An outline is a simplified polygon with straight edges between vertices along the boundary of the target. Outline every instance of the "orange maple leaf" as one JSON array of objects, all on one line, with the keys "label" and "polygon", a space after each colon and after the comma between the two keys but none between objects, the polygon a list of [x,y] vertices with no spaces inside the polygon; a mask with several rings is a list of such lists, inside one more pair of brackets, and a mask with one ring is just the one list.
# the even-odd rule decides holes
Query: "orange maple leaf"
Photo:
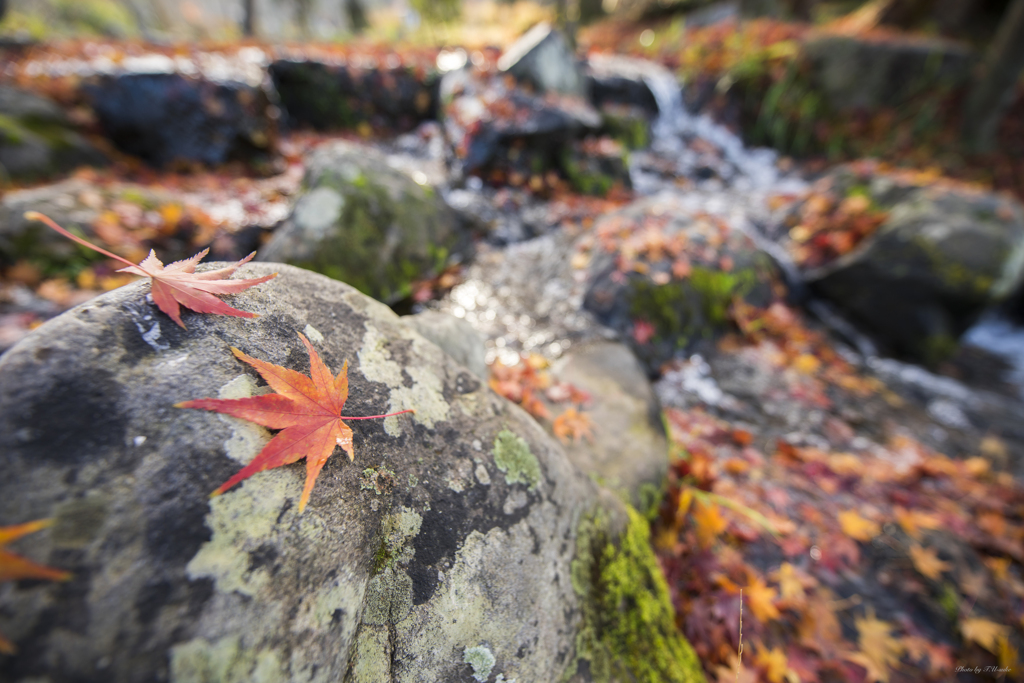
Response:
[{"label": "orange maple leaf", "polygon": [[722,516],[719,506],[712,503],[703,502],[698,500],[694,503],[692,516],[698,541],[702,548],[708,548],[720,534],[726,530],[729,522]]},{"label": "orange maple leaf", "polygon": [[969,618],[962,620],[960,626],[964,641],[976,643],[993,654],[998,654],[1000,639],[1005,637],[1009,630],[1008,627],[983,618]]},{"label": "orange maple leaf", "polygon": [[219,495],[243,480],[259,472],[293,463],[306,457],[307,478],[299,503],[299,513],[304,510],[318,475],[337,445],[348,453],[350,460],[354,459],[352,430],[341,420],[374,419],[415,412],[411,409],[388,414],[363,417],[342,416],[341,412],[348,395],[347,360],[335,378],[305,336],[299,333],[300,338],[307,349],[310,360],[310,376],[250,357],[236,348],[231,349],[235,356],[255,368],[276,393],[236,399],[201,399],[178,403],[175,407],[211,410],[254,422],[269,428],[281,430],[250,463],[213,492],[213,496]]},{"label": "orange maple leaf", "polygon": [[552,425],[553,431],[557,438],[564,443],[581,441],[585,439],[593,441],[592,428],[593,424],[590,418],[586,413],[579,411],[574,407],[570,407],[555,419]]},{"label": "orange maple leaf", "polygon": [[[3,547],[17,539],[52,525],[52,520],[44,519],[13,526],[0,527],[0,581],[6,581],[26,579],[35,579],[57,581],[65,581],[72,577],[70,573],[35,563],[19,555],[6,551]],[[14,645],[0,634],[0,653],[12,654],[16,651]]]},{"label": "orange maple leaf", "polygon": [[258,278],[233,280],[226,279],[238,268],[254,257],[255,251],[231,266],[201,273],[195,273],[196,265],[209,253],[208,248],[190,258],[172,263],[166,266],[158,259],[153,251],[138,265],[94,245],[62,228],[47,216],[33,211],[25,213],[25,219],[40,221],[64,236],[97,252],[128,265],[118,271],[152,278],[151,295],[156,306],[184,329],[180,314],[180,306],[199,312],[249,318],[257,317],[257,314],[236,309],[214,296],[237,293],[276,277],[276,273]]}]

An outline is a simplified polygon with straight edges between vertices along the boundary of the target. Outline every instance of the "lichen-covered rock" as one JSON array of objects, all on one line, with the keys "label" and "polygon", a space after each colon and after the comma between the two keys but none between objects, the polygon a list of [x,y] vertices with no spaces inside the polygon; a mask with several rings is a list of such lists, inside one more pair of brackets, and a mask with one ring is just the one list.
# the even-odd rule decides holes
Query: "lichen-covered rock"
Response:
[{"label": "lichen-covered rock", "polygon": [[668,465],[668,447],[661,418],[660,406],[645,371],[628,346],[618,342],[592,342],[573,349],[553,365],[552,373],[556,381],[569,383],[591,395],[585,411],[592,425],[592,437],[571,442],[564,447],[570,458],[583,471],[591,473],[606,487],[627,496],[635,507],[645,510],[660,501]]},{"label": "lichen-covered rock", "polygon": [[940,184],[919,186],[907,178],[872,172],[865,168],[844,167],[831,177],[831,193],[842,198],[854,190],[862,192],[889,216],[869,238],[833,262],[804,273],[814,290],[835,302],[891,352],[935,364],[956,350],[957,340],[985,309],[1017,292],[1024,281],[1024,208],[1016,201],[987,192]]},{"label": "lichen-covered rock", "polygon": [[[670,624],[671,605],[644,536],[645,522],[616,506],[523,411],[499,398],[386,308],[342,283],[285,265],[252,263],[238,271],[242,278],[281,272],[280,278],[233,298],[234,306],[261,314],[253,320],[186,313],[180,329],[144,299],[148,285],[140,282],[109,293],[46,323],[0,359],[0,524],[53,517],[53,526],[16,550],[74,575],[66,584],[6,583],[0,593],[0,629],[20,650],[3,662],[5,680],[206,681],[376,681],[555,680],[576,670],[578,680],[606,680],[580,659],[601,663],[598,671],[632,672],[638,680],[703,680],[690,649]],[[229,353],[230,346],[305,374],[309,367],[296,332],[303,331],[333,371],[348,360],[350,391],[344,413],[358,416],[412,407],[416,414],[353,422],[355,462],[336,454],[325,464],[303,515],[296,508],[305,474],[302,463],[259,473],[214,499],[208,495],[264,447],[270,434],[251,423],[218,414],[175,408],[177,402],[211,396],[240,397],[268,391],[252,370]],[[585,549],[575,541],[585,531]]]},{"label": "lichen-covered rock", "polygon": [[8,265],[22,259],[39,263],[49,270],[61,270],[76,259],[89,260],[84,250],[39,222],[25,219],[24,214],[28,211],[37,211],[49,216],[65,227],[91,238],[91,227],[99,214],[98,210],[82,203],[79,198],[90,188],[85,180],[72,179],[51,185],[7,192],[0,201],[0,263]]},{"label": "lichen-covered rock", "polygon": [[437,117],[439,76],[435,70],[421,71],[402,65],[397,56],[392,56],[399,62],[394,66],[382,64],[329,63],[305,59],[299,60],[284,59],[273,62],[268,70],[287,116],[288,125],[299,127],[309,126],[319,130],[354,128],[361,123],[398,130],[410,130],[423,121]]},{"label": "lichen-covered rock", "polygon": [[616,330],[628,341],[651,375],[657,375],[661,365],[679,354],[693,350],[699,342],[713,340],[730,329],[729,310],[735,296],[755,306],[765,306],[772,300],[779,277],[772,261],[746,235],[713,216],[692,216],[692,210],[677,198],[668,194],[637,201],[614,213],[607,214],[595,223],[593,236],[585,235],[576,246],[589,252],[588,285],[584,306],[604,324]]},{"label": "lichen-covered rock", "polygon": [[6,179],[25,180],[37,180],[70,170],[80,165],[99,165],[105,163],[105,157],[72,128],[64,114],[54,103],[27,91],[7,86],[0,86],[0,182]]},{"label": "lichen-covered rock", "polygon": [[200,76],[194,77],[173,73],[116,73],[91,76],[83,82],[83,90],[93,109],[104,133],[118,149],[159,167],[166,167],[177,163],[217,165],[230,161],[265,162],[276,138],[276,125],[270,114],[270,101],[261,86],[234,80],[219,81]]},{"label": "lichen-covered rock", "polygon": [[486,382],[489,377],[483,340],[472,325],[464,319],[449,314],[436,311],[425,311],[418,314],[403,317],[403,322],[434,343],[457,362],[469,369],[479,379]]},{"label": "lichen-covered rock", "polygon": [[368,147],[345,142],[338,142],[317,149],[308,160],[304,189],[288,219],[277,229],[272,239],[259,251],[258,260],[283,262],[309,269],[346,282],[380,300],[394,302],[409,295],[413,280],[429,277],[441,271],[452,255],[468,249],[468,236],[455,213],[447,206],[434,188],[417,182],[404,172],[389,165],[387,157]]}]

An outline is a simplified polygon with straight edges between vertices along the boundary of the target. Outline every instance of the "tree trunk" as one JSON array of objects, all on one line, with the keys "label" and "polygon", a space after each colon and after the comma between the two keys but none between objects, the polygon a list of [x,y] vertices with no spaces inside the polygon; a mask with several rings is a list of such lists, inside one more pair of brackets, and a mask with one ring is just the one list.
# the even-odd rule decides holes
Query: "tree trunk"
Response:
[{"label": "tree trunk", "polygon": [[344,6],[349,29],[354,34],[361,34],[369,25],[369,24],[363,4],[361,0],[345,0]]},{"label": "tree trunk", "polygon": [[994,147],[997,128],[1005,112],[1012,103],[1017,91],[1017,85],[1024,63],[1024,0],[1013,0],[1000,25],[986,58],[981,76],[969,94],[964,113],[963,141],[970,150],[981,152],[989,151]]},{"label": "tree trunk", "polygon": [[243,0],[243,12],[242,31],[244,36],[249,37],[255,36],[256,32],[256,16],[255,0]]}]

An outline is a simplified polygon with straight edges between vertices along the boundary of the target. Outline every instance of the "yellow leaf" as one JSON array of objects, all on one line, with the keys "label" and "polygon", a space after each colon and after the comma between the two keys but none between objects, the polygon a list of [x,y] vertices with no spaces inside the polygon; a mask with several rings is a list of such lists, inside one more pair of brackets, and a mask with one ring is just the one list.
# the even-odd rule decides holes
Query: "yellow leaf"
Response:
[{"label": "yellow leaf", "polygon": [[894,509],[895,516],[897,521],[907,534],[916,539],[920,538],[920,529],[936,529],[942,526],[940,518],[937,515],[917,510],[908,510],[902,507],[898,506]]},{"label": "yellow leaf", "polygon": [[[873,609],[869,606],[866,618],[856,618],[855,623],[858,633],[859,657],[851,660],[868,668],[869,676],[878,681],[887,682],[890,670],[894,669],[899,663],[899,659],[905,650],[904,644],[893,636],[891,632],[892,627],[889,623],[876,618]],[[866,662],[872,666],[867,666]]]},{"label": "yellow leaf", "polygon": [[1005,638],[1009,627],[981,618],[966,618],[960,624],[962,634],[965,641],[975,643],[994,654],[998,654],[999,638]]},{"label": "yellow leaf", "polygon": [[880,533],[880,528],[878,524],[862,517],[854,510],[848,510],[838,513],[838,519],[841,527],[844,534],[855,540],[865,542],[869,541],[875,537]]},{"label": "yellow leaf", "polygon": [[788,664],[788,660],[782,649],[778,648],[768,649],[764,646],[758,653],[755,661],[757,665],[765,669],[765,675],[770,683],[781,683],[785,680],[786,674],[789,669]]},{"label": "yellow leaf", "polygon": [[680,519],[687,514],[694,499],[693,488],[687,488],[681,492],[679,497],[677,513],[677,519]]},{"label": "yellow leaf", "polygon": [[747,588],[743,589],[749,608],[759,620],[766,623],[770,620],[781,618],[781,614],[774,604],[777,593],[776,589],[768,587],[762,579],[755,577]]},{"label": "yellow leaf", "polygon": [[698,541],[702,548],[708,548],[714,541],[727,527],[728,523],[721,514],[719,506],[712,503],[704,503],[696,501],[693,507],[693,518]]},{"label": "yellow leaf", "polygon": [[910,546],[909,552],[914,565],[918,572],[930,579],[937,580],[944,571],[948,571],[951,567],[949,563],[939,559],[935,550],[930,548],[925,548],[915,544]]},{"label": "yellow leaf", "polygon": [[786,562],[780,566],[778,573],[778,578],[782,599],[797,605],[803,604],[806,600],[806,595],[802,581],[797,569],[793,564]]},{"label": "yellow leaf", "polygon": [[813,375],[819,368],[821,364],[820,360],[814,355],[805,353],[797,357],[793,363],[793,367],[799,372],[809,375]]},{"label": "yellow leaf", "polygon": [[998,657],[1000,668],[1012,670],[1017,669],[1018,659],[1018,652],[1016,648],[1010,644],[1006,635],[1001,635],[998,641]]}]

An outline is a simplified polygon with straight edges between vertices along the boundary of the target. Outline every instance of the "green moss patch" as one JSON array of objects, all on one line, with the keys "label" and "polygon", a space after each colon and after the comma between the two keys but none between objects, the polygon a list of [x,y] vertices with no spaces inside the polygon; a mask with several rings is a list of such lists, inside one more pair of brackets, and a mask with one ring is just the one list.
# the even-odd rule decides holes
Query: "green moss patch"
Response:
[{"label": "green moss patch", "polygon": [[647,521],[633,508],[627,507],[629,523],[615,544],[610,535],[608,514],[601,510],[582,520],[578,528],[576,558],[571,564],[572,585],[582,602],[583,624],[576,643],[576,660],[566,672],[565,678],[571,677],[578,669],[580,660],[587,660],[593,681],[629,680],[639,683],[697,683],[705,680],[700,663],[693,649],[677,628],[667,586],[650,544],[650,530]]}]

